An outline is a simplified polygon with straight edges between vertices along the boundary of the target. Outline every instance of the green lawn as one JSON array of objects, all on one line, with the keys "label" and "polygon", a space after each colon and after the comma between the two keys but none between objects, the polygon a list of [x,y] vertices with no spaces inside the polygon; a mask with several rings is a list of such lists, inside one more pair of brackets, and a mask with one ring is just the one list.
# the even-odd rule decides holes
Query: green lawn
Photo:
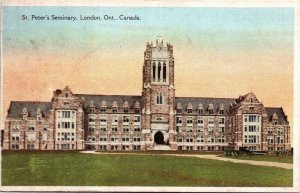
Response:
[{"label": "green lawn", "polygon": [[265,161],[274,162],[289,163],[293,163],[293,156],[284,155],[284,156],[267,155],[263,156],[264,155],[249,155],[233,156],[226,156],[222,155],[221,157],[237,159],[248,160]]},{"label": "green lawn", "polygon": [[159,155],[105,155],[85,154],[65,152],[2,152],[2,185],[7,186],[37,186],[35,185],[44,186],[97,186],[198,186],[292,186],[292,170],[281,169],[279,168],[248,165],[189,157],[178,157]]}]

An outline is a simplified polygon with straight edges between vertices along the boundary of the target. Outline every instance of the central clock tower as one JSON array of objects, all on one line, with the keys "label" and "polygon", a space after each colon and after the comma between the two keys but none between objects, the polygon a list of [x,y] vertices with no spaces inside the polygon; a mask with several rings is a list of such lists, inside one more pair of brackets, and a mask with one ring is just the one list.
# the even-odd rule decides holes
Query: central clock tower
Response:
[{"label": "central clock tower", "polygon": [[144,136],[144,140],[146,141],[145,148],[148,149],[155,149],[155,146],[160,146],[165,145],[165,147],[169,146],[169,149],[173,147],[175,128],[174,130],[175,100],[174,75],[174,67],[173,46],[168,43],[164,44],[162,37],[158,36],[155,44],[151,43],[147,43],[145,52],[144,53],[143,78],[143,89],[142,94],[143,108],[142,112],[143,116],[143,124],[142,132]]}]

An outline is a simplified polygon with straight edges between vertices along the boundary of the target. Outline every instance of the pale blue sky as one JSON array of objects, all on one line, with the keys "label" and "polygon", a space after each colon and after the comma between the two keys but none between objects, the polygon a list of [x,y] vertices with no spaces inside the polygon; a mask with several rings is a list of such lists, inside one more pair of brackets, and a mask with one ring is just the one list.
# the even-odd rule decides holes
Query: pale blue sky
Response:
[{"label": "pale blue sky", "polygon": [[[117,7],[4,7],[4,30],[3,37],[5,49],[19,50],[23,52],[32,46],[32,40],[37,45],[47,45],[38,47],[50,51],[54,51],[58,49],[85,49],[91,46],[105,47],[109,47],[120,42],[127,42],[131,46],[138,44],[143,44],[147,41],[152,40],[159,34],[178,45],[192,43],[197,46],[207,46],[218,45],[219,48],[229,51],[244,50],[262,48],[265,41],[271,41],[275,47],[290,47],[293,45],[294,21],[294,12],[292,8],[177,8],[151,7],[147,8]],[[32,14],[39,15],[75,16],[86,15],[84,16],[97,15],[102,16],[106,14],[117,17],[121,14],[126,15],[137,15],[142,19],[138,21],[82,21],[78,20],[74,22],[70,21],[21,21],[21,15],[26,15],[31,16]]]}]

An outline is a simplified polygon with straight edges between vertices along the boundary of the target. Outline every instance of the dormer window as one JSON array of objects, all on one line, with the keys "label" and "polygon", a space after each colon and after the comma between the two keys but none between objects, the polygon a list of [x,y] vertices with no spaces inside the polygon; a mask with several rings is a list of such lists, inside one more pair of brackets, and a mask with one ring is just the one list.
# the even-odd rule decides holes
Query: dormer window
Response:
[{"label": "dormer window", "polygon": [[273,125],[277,125],[278,123],[278,117],[276,113],[275,112],[272,116],[272,123]]},{"label": "dormer window", "polygon": [[198,109],[198,113],[201,114],[203,114],[203,109]]},{"label": "dormer window", "polygon": [[210,103],[208,109],[208,113],[210,114],[214,114],[214,107],[212,103]]},{"label": "dormer window", "polygon": [[114,101],[112,105],[112,109],[113,113],[117,113],[118,111],[118,106],[116,101]]},{"label": "dormer window", "polygon": [[181,103],[177,103],[176,110],[177,114],[181,114],[181,110],[182,108]]},{"label": "dormer window", "polygon": [[134,106],[134,110],[136,114],[139,114],[140,112],[140,105],[139,101],[136,101],[135,105]]},{"label": "dormer window", "polygon": [[127,107],[124,108],[124,113],[128,113],[129,112],[129,108]]},{"label": "dormer window", "polygon": [[107,108],[106,101],[102,101],[100,107],[100,112],[102,113],[106,112]]},{"label": "dormer window", "polygon": [[193,107],[191,103],[189,103],[187,109],[188,114],[191,114],[192,112]]},{"label": "dormer window", "polygon": [[129,111],[129,105],[127,101],[125,101],[123,105],[123,109],[124,113],[128,113]]},{"label": "dormer window", "polygon": [[220,109],[222,110],[219,111],[220,115],[224,115],[224,110]]}]

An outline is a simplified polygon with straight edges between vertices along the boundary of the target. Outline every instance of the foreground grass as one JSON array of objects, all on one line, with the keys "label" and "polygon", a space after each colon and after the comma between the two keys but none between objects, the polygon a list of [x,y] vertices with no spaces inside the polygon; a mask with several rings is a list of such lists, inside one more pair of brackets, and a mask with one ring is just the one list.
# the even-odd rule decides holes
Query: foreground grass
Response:
[{"label": "foreground grass", "polygon": [[69,153],[63,153],[11,152],[5,152],[2,156],[2,185],[7,186],[29,186],[27,185],[36,186],[75,186],[173,186],[256,186],[267,186],[271,187],[280,186],[292,186],[292,170],[269,167],[257,166],[219,161],[187,157],[178,157],[158,155],[104,155]]},{"label": "foreground grass", "polygon": [[268,155],[262,156],[264,155],[250,155],[232,156],[228,156],[220,155],[221,157],[237,159],[246,160],[266,161],[272,162],[289,163],[293,163],[293,156],[283,155],[285,156]]}]

